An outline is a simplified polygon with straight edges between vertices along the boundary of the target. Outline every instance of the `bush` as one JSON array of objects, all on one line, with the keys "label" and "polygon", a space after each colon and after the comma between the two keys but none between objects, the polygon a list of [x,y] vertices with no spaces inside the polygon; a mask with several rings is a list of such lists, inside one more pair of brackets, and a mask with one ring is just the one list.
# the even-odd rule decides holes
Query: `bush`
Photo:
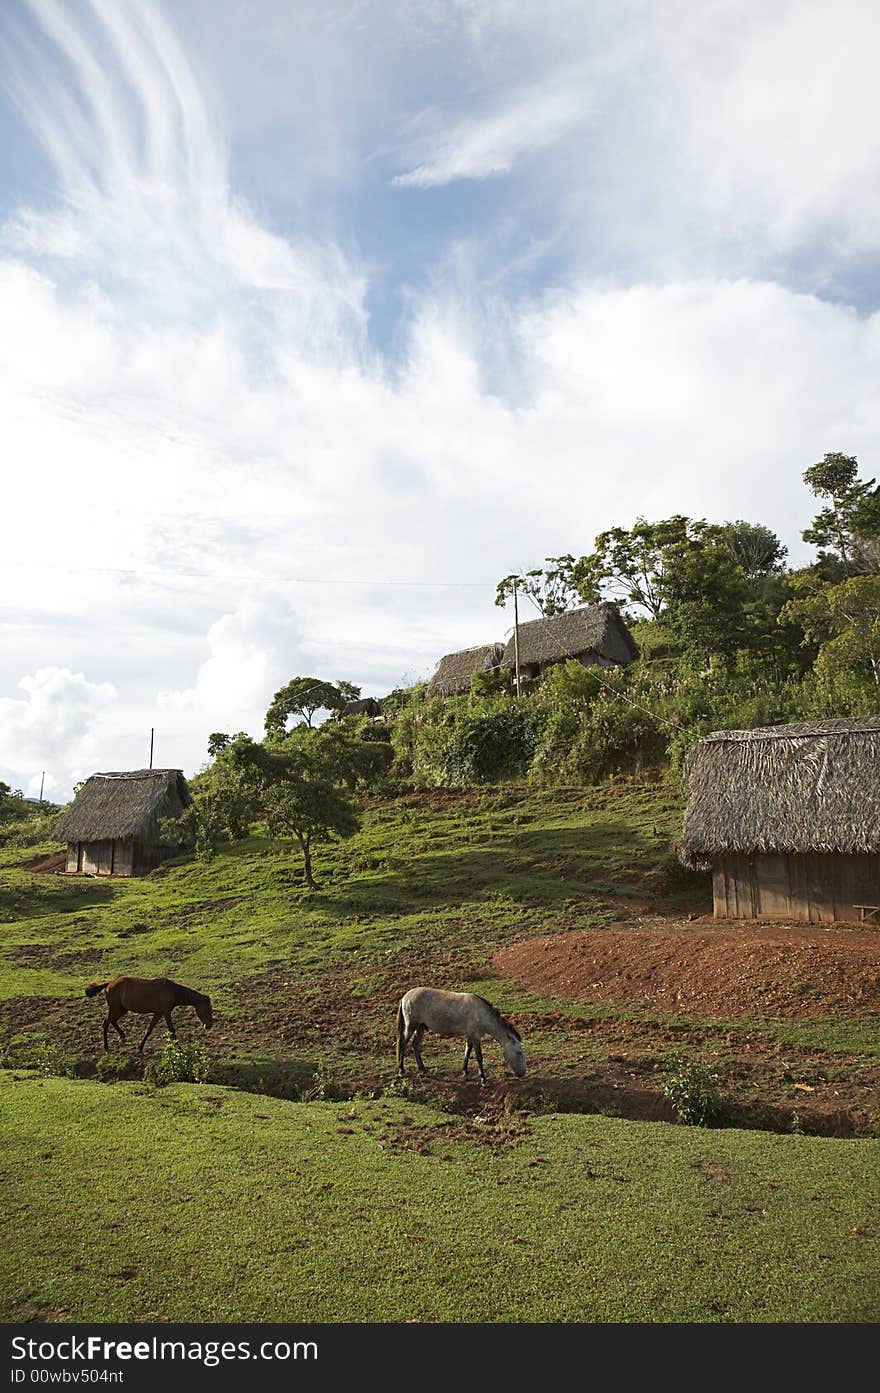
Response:
[{"label": "bush", "polygon": [[198,1042],[185,1043],[173,1038],[166,1041],[161,1056],[150,1061],[146,1068],[144,1075],[146,1082],[157,1088],[173,1083],[184,1082],[204,1083],[207,1079],[209,1071],[209,1061],[203,1045]]},{"label": "bush", "polygon": [[720,1115],[721,1101],[716,1085],[717,1077],[702,1060],[689,1060],[684,1056],[672,1053],[664,1059],[666,1078],[662,1091],[664,1096],[671,1102],[678,1121],[684,1125],[707,1126]]}]

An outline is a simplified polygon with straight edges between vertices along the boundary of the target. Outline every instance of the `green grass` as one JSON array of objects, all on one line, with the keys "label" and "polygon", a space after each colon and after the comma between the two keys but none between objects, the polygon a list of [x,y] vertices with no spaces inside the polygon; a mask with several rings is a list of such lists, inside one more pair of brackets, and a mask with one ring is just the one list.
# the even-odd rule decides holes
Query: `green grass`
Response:
[{"label": "green grass", "polygon": [[[488,946],[532,932],[609,923],[619,916],[618,906],[662,891],[670,908],[708,904],[708,876],[678,875],[669,848],[681,820],[678,785],[646,783],[546,792],[505,788],[447,800],[416,796],[368,808],[362,831],[348,842],[320,848],[315,863],[320,890],[310,894],[303,885],[296,847],[255,838],[225,848],[208,864],[182,858],[141,879],[78,880],[26,871],[15,864],[51,848],[0,848],[0,996],[54,996],[81,991],[83,981],[124,971],[137,975],[170,974],[220,996],[229,984],[279,961],[312,971],[345,954],[377,958],[424,937],[456,943],[478,937]],[[81,957],[92,953],[84,972]]]},{"label": "green grass", "polygon": [[0,1134],[5,1236],[0,1255],[0,1318],[78,1321],[284,1321],[871,1322],[880,1318],[877,1245],[880,1220],[876,1179],[880,1143],[627,1123],[601,1116],[513,1116],[467,1122],[399,1098],[359,1099],[353,1104],[293,1103],[202,1085],[162,1089],[6,1074],[0,1077]]}]

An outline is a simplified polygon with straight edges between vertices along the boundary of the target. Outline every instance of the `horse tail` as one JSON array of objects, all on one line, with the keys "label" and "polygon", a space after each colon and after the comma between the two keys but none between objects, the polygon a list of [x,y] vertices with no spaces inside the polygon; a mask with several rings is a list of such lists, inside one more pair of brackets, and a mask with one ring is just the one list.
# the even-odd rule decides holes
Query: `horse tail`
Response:
[{"label": "horse tail", "polygon": [[401,1003],[398,1007],[396,1022],[396,1061],[399,1068],[402,1064],[404,1053],[405,1028],[403,1008]]},{"label": "horse tail", "polygon": [[93,997],[105,989],[108,983],[101,984],[93,982],[85,987],[85,996],[89,998]]}]

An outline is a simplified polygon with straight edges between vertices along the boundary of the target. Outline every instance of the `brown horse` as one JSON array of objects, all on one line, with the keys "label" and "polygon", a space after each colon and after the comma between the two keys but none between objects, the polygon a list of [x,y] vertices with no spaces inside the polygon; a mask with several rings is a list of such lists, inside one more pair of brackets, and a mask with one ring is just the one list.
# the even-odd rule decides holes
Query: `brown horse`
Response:
[{"label": "brown horse", "polygon": [[206,1030],[210,1028],[213,1022],[211,1002],[208,996],[163,977],[148,979],[126,976],[119,976],[104,984],[92,983],[85,988],[85,995],[90,998],[105,990],[109,1012],[103,1023],[104,1050],[108,1051],[108,1028],[111,1024],[124,1042],[125,1037],[117,1022],[121,1017],[129,1012],[144,1014],[152,1013],[153,1017],[138,1047],[138,1053],[142,1052],[146,1041],[161,1017],[165,1020],[171,1038],[176,1038],[171,1012],[177,1005],[192,1005]]}]

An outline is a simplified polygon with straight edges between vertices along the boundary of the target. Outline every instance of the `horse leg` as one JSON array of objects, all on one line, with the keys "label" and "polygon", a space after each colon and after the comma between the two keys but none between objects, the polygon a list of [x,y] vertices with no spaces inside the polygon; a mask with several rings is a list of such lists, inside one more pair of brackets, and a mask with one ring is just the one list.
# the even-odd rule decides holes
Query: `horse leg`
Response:
[{"label": "horse leg", "polygon": [[154,1013],[151,1021],[138,1047],[138,1053],[142,1053],[146,1042],[160,1018],[161,1013],[158,1012]]},{"label": "horse leg", "polygon": [[124,1043],[125,1037],[117,1022],[120,1014],[125,1014],[117,1009],[115,1013],[112,1007],[109,1007],[107,1016],[103,1024],[104,1051],[107,1052],[109,1048],[108,1043],[108,1028],[111,1024]]},{"label": "horse leg", "polygon": [[420,1025],[415,1027],[411,1033],[411,1045],[414,1057],[420,1074],[425,1075],[427,1071],[424,1065],[420,1048],[425,1029],[424,1025]]},{"label": "horse leg", "polygon": [[487,1081],[484,1069],[482,1052],[480,1040],[476,1037],[472,1042],[473,1046],[473,1050],[477,1060],[480,1076],[481,1084],[485,1086]]},{"label": "horse leg", "polygon": [[463,1067],[463,1074],[466,1079],[468,1076],[468,1069],[470,1057],[472,1049],[472,1043],[469,1037],[467,1040],[465,1051]]}]

